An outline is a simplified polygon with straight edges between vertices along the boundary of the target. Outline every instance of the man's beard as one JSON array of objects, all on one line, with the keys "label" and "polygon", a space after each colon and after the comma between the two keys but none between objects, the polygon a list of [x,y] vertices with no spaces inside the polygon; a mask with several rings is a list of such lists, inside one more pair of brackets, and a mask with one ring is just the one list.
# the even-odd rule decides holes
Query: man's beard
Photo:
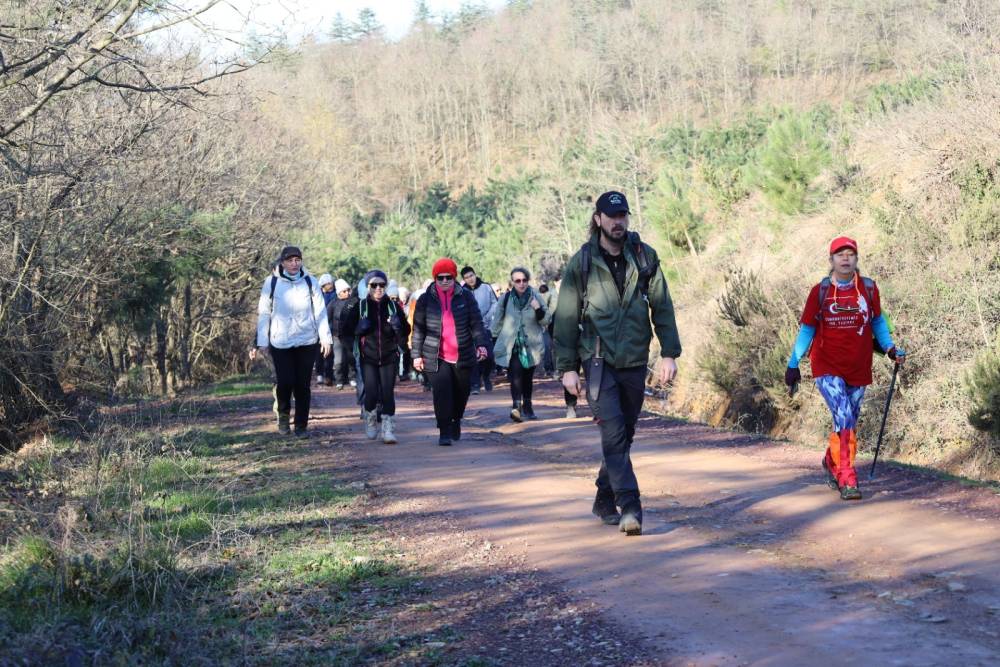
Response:
[{"label": "man's beard", "polygon": [[613,245],[622,246],[624,245],[627,234],[626,230],[619,228],[621,231],[621,237],[617,238],[613,236],[614,230],[611,232],[606,231],[602,225],[600,228],[602,237],[609,243]]}]

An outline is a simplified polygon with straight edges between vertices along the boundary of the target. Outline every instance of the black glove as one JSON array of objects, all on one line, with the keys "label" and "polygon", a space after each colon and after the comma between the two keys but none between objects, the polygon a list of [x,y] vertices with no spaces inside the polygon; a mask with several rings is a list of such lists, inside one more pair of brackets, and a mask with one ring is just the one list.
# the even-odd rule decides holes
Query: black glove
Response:
[{"label": "black glove", "polygon": [[902,350],[898,350],[894,345],[886,352],[886,356],[893,361],[898,363],[901,358],[905,357],[906,352]]},{"label": "black glove", "polygon": [[797,368],[786,368],[785,377],[785,383],[788,387],[792,387],[797,384],[801,381],[801,371]]}]

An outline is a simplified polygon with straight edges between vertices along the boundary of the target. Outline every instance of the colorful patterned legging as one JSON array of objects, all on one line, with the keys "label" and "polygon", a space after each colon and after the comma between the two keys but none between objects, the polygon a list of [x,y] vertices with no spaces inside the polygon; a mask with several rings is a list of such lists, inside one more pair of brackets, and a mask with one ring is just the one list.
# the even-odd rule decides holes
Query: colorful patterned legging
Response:
[{"label": "colorful patterned legging", "polygon": [[816,386],[830,409],[833,419],[833,431],[838,432],[845,430],[854,430],[856,426],[860,412],[861,404],[866,390],[864,386],[856,387],[847,385],[843,378],[837,376],[825,375],[815,378]]},{"label": "colorful patterned legging", "polygon": [[826,466],[836,478],[839,487],[857,487],[857,477],[854,464],[857,448],[855,428],[857,423],[865,390],[865,386],[857,387],[847,385],[843,378],[828,375],[816,378],[816,385],[831,411],[833,419],[833,432],[830,437],[829,446],[825,458]]}]

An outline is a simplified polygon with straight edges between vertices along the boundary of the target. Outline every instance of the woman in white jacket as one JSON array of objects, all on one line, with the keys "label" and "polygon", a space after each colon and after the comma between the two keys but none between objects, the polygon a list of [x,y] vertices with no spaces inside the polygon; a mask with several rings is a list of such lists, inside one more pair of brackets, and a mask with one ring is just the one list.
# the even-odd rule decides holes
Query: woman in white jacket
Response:
[{"label": "woman in white jacket", "polygon": [[287,246],[281,250],[279,262],[271,276],[263,283],[258,307],[257,344],[262,352],[269,350],[273,360],[277,382],[276,391],[279,433],[289,434],[291,399],[294,394],[296,408],[294,423],[294,434],[299,437],[307,437],[307,430],[311,395],[310,384],[312,367],[319,350],[324,357],[329,355],[332,345],[332,337],[326,315],[325,303],[317,281],[306,272],[303,266],[301,252],[297,247]]}]

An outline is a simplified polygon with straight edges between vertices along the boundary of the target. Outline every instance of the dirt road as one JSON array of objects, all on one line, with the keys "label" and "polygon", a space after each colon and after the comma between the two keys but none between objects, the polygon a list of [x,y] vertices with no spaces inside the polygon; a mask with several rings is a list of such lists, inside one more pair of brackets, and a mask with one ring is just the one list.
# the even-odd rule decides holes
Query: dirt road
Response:
[{"label": "dirt road", "polygon": [[599,450],[598,433],[584,407],[578,420],[566,421],[556,383],[542,383],[535,403],[540,421],[514,425],[507,417],[507,388],[471,398],[462,440],[451,448],[437,446],[429,395],[410,384],[399,389],[398,445],[390,447],[365,440],[351,392],[318,391],[314,428],[355,423],[354,435],[384,487],[403,497],[430,498],[461,525],[555,581],[576,598],[595,604],[606,621],[645,642],[665,665],[1000,665],[1000,494],[886,466],[876,481],[862,484],[865,500],[846,504],[822,482],[818,452],[643,414],[632,454],[645,505],[644,535],[630,539],[590,515]]}]

